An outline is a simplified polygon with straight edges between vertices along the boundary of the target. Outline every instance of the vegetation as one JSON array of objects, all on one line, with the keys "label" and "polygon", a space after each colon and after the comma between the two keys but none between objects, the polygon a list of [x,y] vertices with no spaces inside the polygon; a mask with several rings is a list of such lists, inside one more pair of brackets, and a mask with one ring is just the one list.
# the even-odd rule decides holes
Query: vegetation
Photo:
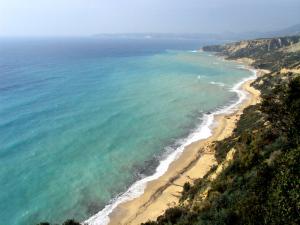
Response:
[{"label": "vegetation", "polygon": [[[213,180],[208,178],[217,168],[213,168],[204,178],[196,180],[193,184],[185,184],[179,206],[169,209],[155,221],[149,221],[143,225],[160,225],[173,224],[188,225],[251,224],[300,224],[300,141],[300,75],[296,72],[280,73],[283,63],[288,68],[297,68],[300,61],[300,52],[293,52],[293,57],[286,56],[281,58],[271,56],[281,51],[278,46],[271,51],[267,50],[269,56],[264,55],[262,49],[257,55],[251,50],[247,56],[247,48],[240,51],[250,59],[254,54],[258,61],[263,62],[268,56],[268,65],[270,65],[271,73],[259,78],[253,85],[262,91],[262,103],[246,108],[233,133],[229,138],[216,143],[216,158],[220,164],[224,161],[229,151],[235,150],[234,157],[227,167]],[[226,52],[230,57],[230,50]],[[257,66],[256,62],[252,63]]]},{"label": "vegetation", "polygon": [[[72,219],[68,219],[70,220],[66,220],[62,225],[81,225],[81,224]],[[38,224],[36,225],[52,225],[50,223],[46,222],[42,222]],[[55,225],[59,225],[57,224],[52,224]]]}]

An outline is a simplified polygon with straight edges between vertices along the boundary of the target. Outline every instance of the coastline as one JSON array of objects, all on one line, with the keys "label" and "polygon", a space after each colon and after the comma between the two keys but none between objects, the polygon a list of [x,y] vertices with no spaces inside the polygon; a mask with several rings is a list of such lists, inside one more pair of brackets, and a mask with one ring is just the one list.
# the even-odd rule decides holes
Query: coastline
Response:
[{"label": "coastline", "polygon": [[[155,174],[146,178],[144,183],[142,182],[139,187],[136,183],[127,191],[123,194],[123,198],[106,207],[100,212],[84,222],[91,225],[113,224],[139,224],[150,220],[154,220],[168,208],[178,204],[181,191],[185,182],[192,182],[196,179],[202,177],[209,171],[212,166],[217,164],[214,154],[214,141],[221,140],[231,135],[237,121],[245,108],[250,105],[255,104],[260,101],[260,93],[250,85],[260,73],[264,73],[264,71],[254,70],[248,67],[244,67],[254,72],[254,76],[250,77],[235,85],[232,91],[236,92],[239,97],[238,101],[223,109],[208,115],[201,127],[208,129],[202,137],[197,136],[197,140],[191,138],[190,143],[186,143],[180,151],[171,154],[172,158],[166,168],[160,171],[161,174]],[[140,188],[138,192],[134,193],[131,191]],[[136,197],[131,195],[136,193]]]}]

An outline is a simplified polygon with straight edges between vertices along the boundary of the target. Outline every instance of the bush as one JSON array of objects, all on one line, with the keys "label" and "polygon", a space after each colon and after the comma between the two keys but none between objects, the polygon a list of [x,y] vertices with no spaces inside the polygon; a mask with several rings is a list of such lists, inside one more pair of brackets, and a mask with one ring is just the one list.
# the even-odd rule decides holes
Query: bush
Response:
[{"label": "bush", "polygon": [[70,219],[66,221],[61,225],[81,225],[81,224],[72,219]]}]

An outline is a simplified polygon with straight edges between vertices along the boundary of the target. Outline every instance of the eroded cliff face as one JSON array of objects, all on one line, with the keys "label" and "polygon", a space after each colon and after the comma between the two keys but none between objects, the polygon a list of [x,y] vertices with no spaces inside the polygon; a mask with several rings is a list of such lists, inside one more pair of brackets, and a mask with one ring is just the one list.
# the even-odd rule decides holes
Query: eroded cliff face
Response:
[{"label": "eroded cliff face", "polygon": [[221,45],[216,45],[203,47],[203,50],[206,51],[217,52],[218,54],[226,57],[226,59],[232,59],[249,58],[253,60],[251,64],[253,66],[256,68],[267,69],[273,71],[279,70],[285,68],[291,69],[295,69],[300,68],[300,50],[299,46],[300,40],[300,36],[292,36],[290,37],[272,38],[249,40],[243,41]]},{"label": "eroded cliff face", "polygon": [[215,45],[203,47],[204,52],[205,51],[209,51],[220,52],[231,57],[232,58],[237,58],[253,56],[258,55],[262,53],[266,53],[280,48],[292,45],[299,42],[300,40],[300,36],[293,36],[291,37],[271,38],[261,39],[249,40],[232,43],[227,44],[223,45]]}]

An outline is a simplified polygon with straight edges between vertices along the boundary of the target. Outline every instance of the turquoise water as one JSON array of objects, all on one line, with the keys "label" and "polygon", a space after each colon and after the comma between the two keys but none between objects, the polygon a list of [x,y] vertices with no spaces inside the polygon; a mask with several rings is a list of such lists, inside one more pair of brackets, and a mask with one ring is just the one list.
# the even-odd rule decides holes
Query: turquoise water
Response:
[{"label": "turquoise water", "polygon": [[238,68],[237,64],[224,61],[206,53],[188,51],[197,48],[202,44],[195,41],[167,41],[153,40],[148,42],[136,40],[74,40],[1,40],[0,45],[0,211],[1,224],[34,224],[41,221],[58,222],[71,218],[82,221],[101,210],[112,199],[126,190],[135,181],[153,173],[164,153],[176,148],[178,140],[185,137],[200,124],[202,115],[237,100],[237,95],[230,90],[237,82],[251,75],[249,71]]}]

